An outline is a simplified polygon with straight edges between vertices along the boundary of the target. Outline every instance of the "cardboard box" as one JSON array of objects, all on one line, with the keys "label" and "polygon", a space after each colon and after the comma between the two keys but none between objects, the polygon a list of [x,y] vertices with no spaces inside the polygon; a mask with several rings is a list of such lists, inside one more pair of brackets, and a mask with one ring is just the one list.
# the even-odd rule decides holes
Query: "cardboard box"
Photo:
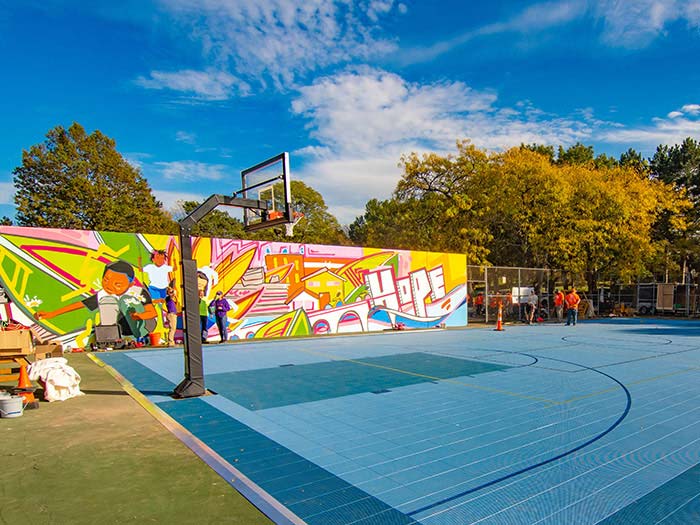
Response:
[{"label": "cardboard box", "polygon": [[31,354],[34,352],[34,348],[31,330],[6,330],[0,331],[0,355],[22,355]]},{"label": "cardboard box", "polygon": [[63,357],[63,348],[61,344],[55,343],[48,344],[35,345],[35,350],[34,352],[38,358]]}]

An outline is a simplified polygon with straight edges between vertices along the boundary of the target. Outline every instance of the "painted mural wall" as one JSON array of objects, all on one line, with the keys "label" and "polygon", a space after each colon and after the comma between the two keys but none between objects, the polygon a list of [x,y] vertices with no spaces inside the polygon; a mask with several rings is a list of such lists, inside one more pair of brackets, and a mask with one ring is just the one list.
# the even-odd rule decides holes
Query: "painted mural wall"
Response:
[{"label": "painted mural wall", "polygon": [[[464,255],[439,253],[223,239],[194,238],[192,251],[197,262],[200,295],[207,307],[220,291],[231,307],[226,316],[229,339],[262,338],[466,325],[466,259]],[[176,236],[15,227],[0,227],[0,282],[7,298],[0,307],[0,316],[28,326],[43,340],[55,339],[73,347],[88,347],[95,341],[95,327],[118,325],[122,339],[131,343],[147,342],[149,334],[165,334],[169,329],[164,310],[167,286],[181,292],[180,248]],[[205,307],[201,312],[207,317],[204,336],[212,342],[220,341],[214,315]],[[183,340],[179,315],[175,342]]]}]

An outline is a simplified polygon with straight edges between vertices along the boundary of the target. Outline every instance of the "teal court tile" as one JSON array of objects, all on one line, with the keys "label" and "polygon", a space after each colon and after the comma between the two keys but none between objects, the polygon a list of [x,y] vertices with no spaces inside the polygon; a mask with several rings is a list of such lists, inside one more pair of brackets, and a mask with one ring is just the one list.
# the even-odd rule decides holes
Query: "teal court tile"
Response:
[{"label": "teal court tile", "polygon": [[487,373],[510,368],[506,366],[418,352],[401,354],[280,367],[207,375],[207,384],[209,388],[250,410],[260,410],[364,393],[389,394],[391,389],[449,378]]}]

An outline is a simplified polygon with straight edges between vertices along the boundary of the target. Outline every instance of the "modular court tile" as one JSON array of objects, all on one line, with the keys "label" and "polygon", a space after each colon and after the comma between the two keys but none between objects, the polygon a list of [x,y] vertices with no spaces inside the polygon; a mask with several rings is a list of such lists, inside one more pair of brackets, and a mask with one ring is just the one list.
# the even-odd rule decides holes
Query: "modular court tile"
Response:
[{"label": "modular court tile", "polygon": [[700,523],[700,322],[629,319],[579,323],[575,328],[561,325],[507,326],[505,333],[486,329],[432,331],[229,344],[204,348],[206,385],[217,394],[194,399],[173,400],[169,394],[182,378],[183,358],[181,349],[106,353],[99,356],[167,414],[268,495],[308,524],[536,524],[595,524]]}]

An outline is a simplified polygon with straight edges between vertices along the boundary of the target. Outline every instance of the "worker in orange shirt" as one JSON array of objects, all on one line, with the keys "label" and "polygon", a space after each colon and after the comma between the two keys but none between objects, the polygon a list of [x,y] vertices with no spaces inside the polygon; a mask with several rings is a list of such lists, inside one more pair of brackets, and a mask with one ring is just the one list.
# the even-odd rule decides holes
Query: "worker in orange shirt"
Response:
[{"label": "worker in orange shirt", "polygon": [[554,298],[554,302],[555,310],[557,318],[560,322],[563,321],[563,311],[565,299],[565,295],[562,290],[555,289]]},{"label": "worker in orange shirt", "polygon": [[580,301],[580,298],[576,292],[576,290],[573,286],[571,290],[566,296],[565,301],[567,309],[567,320],[566,325],[568,326],[571,324],[576,325],[578,314],[578,309]]},{"label": "worker in orange shirt", "polygon": [[484,307],[484,294],[480,291],[475,298],[476,314],[478,316],[484,315],[485,312]]}]

